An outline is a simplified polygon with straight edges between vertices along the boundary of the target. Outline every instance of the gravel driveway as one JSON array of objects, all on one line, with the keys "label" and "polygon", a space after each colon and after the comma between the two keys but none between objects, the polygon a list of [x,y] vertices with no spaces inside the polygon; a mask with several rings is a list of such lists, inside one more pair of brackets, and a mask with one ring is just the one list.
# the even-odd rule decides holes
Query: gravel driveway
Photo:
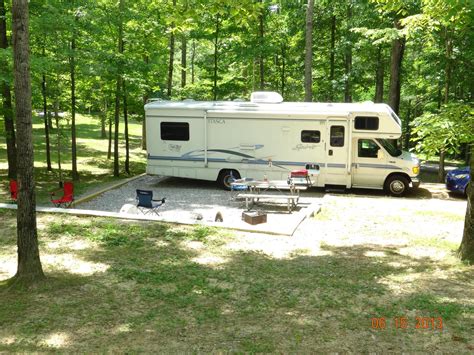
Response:
[{"label": "gravel driveway", "polygon": [[107,191],[94,199],[80,204],[75,207],[79,209],[109,211],[107,212],[121,212],[135,214],[139,213],[135,206],[136,189],[152,190],[156,200],[166,196],[166,204],[158,210],[165,221],[187,223],[197,223],[214,224],[217,212],[222,213],[224,223],[215,223],[215,225],[240,229],[249,229],[276,233],[291,234],[294,230],[305,217],[305,208],[320,201],[323,195],[322,191],[304,191],[297,209],[289,214],[284,204],[259,204],[256,209],[268,212],[267,223],[255,226],[251,226],[241,220],[242,213],[245,209],[245,202],[232,199],[233,193],[223,190],[215,182],[177,178],[168,178],[157,176],[146,175],[130,182],[118,188]]}]

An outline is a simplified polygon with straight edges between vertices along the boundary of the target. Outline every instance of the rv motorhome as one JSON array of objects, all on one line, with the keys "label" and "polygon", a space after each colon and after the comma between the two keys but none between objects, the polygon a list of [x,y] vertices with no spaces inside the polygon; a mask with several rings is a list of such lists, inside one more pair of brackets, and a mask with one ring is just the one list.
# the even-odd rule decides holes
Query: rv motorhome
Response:
[{"label": "rv motorhome", "polygon": [[286,180],[291,170],[308,169],[312,186],[341,185],[347,188],[356,187],[376,189],[383,189],[395,196],[401,196],[411,187],[418,187],[419,161],[414,155],[396,148],[390,141],[401,137],[401,121],[388,105],[370,103],[320,103],[284,102],[278,93],[266,92],[252,93],[251,102],[231,101],[201,102],[191,100],[177,101],[153,101],[145,105],[147,140],[147,173],[178,177],[218,181],[225,188],[229,188],[232,178],[247,177],[258,179]]}]

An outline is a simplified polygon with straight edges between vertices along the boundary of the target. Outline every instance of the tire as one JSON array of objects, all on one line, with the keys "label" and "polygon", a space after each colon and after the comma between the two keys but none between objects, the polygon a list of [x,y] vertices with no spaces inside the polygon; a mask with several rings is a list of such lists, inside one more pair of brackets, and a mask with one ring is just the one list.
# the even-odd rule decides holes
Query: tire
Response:
[{"label": "tire", "polygon": [[409,182],[407,178],[401,175],[392,175],[386,180],[385,185],[385,191],[390,195],[396,197],[400,197],[404,196],[407,192],[409,188]]},{"label": "tire", "polygon": [[219,175],[217,181],[221,187],[225,190],[230,191],[231,187],[230,183],[231,183],[232,178],[235,179],[239,179],[241,178],[239,172],[235,170],[231,170],[225,169],[227,170],[222,170]]}]

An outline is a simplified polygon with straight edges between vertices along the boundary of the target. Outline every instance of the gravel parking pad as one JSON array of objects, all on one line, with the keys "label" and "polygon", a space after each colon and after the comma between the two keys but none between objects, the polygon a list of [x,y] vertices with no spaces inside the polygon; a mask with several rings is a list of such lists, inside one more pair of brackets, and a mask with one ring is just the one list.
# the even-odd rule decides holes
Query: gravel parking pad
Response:
[{"label": "gravel parking pad", "polygon": [[[253,226],[241,220],[242,213],[245,209],[245,201],[237,201],[232,198],[236,193],[223,190],[214,182],[176,178],[169,178],[147,175],[130,182],[118,188],[110,190],[87,202],[79,204],[74,208],[89,210],[95,210],[133,214],[139,214],[135,206],[136,189],[153,190],[154,199],[167,198],[166,202],[159,210],[160,215],[164,221],[183,223],[199,223],[239,229],[282,234],[292,234],[311,209],[317,208],[323,195],[321,192],[304,191],[297,209],[290,214],[286,208],[286,204],[259,204],[256,209],[268,212],[266,223]],[[223,222],[215,222],[215,217],[219,211],[223,218]]]}]

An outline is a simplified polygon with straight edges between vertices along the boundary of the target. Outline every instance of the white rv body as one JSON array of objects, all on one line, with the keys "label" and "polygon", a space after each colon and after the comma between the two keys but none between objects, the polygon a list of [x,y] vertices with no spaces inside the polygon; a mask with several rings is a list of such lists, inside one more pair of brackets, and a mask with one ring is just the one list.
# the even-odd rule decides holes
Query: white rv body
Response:
[{"label": "white rv body", "polygon": [[181,102],[167,101],[154,101],[145,105],[148,156],[147,173],[205,180],[221,180],[232,171],[234,176],[286,180],[292,170],[309,168],[313,186],[337,185],[380,189],[385,188],[388,176],[401,176],[412,186],[418,186],[419,161],[408,152],[394,152],[384,139],[398,139],[401,135],[401,121],[388,105],[369,103],[293,103],[218,102],[201,102],[186,100]]}]

